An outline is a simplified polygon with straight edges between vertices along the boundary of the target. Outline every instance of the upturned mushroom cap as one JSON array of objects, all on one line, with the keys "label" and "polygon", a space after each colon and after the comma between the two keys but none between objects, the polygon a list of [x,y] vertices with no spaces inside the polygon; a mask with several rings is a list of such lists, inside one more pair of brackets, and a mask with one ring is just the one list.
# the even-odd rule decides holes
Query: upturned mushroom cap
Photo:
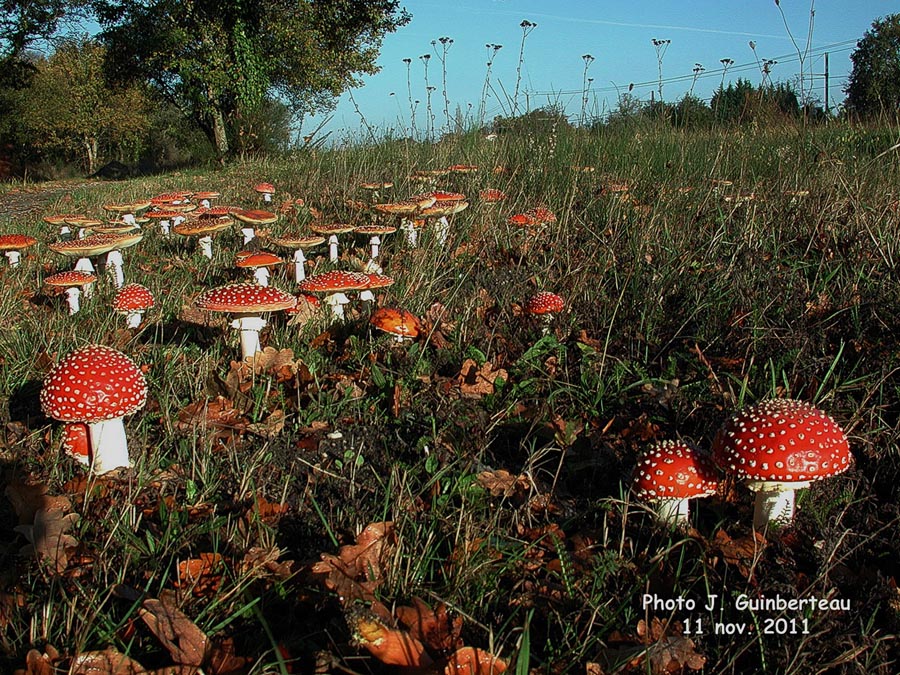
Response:
[{"label": "upturned mushroom cap", "polygon": [[121,312],[141,311],[154,307],[155,301],[151,291],[143,285],[135,283],[131,283],[121,287],[117,292],[113,300],[112,307],[114,311]]},{"label": "upturned mushroom cap", "polygon": [[376,235],[394,234],[397,230],[396,226],[377,224],[373,223],[371,224],[367,224],[356,227],[354,231],[357,234],[369,236]]},{"label": "upturned mushroom cap", "polygon": [[144,215],[148,218],[158,220],[168,220],[184,216],[184,212],[171,209],[155,209],[151,211],[149,211]]},{"label": "upturned mushroom cap", "polygon": [[232,214],[234,218],[251,225],[262,225],[275,223],[278,219],[278,215],[270,211],[254,209],[246,209],[244,210],[234,211]]},{"label": "upturned mushroom cap", "polygon": [[22,234],[11,233],[9,234],[0,235],[0,251],[20,251],[33,245],[37,242],[36,238]]},{"label": "upturned mushroom cap", "polygon": [[39,396],[42,410],[48,417],[65,422],[82,422],[90,424],[119,418],[134,412],[145,404],[147,396],[147,383],[141,371],[127,356],[112,348],[99,345],[91,345],[74,351],[57,364],[46,376]]},{"label": "upturned mushroom cap", "polygon": [[393,182],[385,181],[383,182],[364,182],[359,185],[360,189],[373,191],[374,190],[388,189],[393,188]]},{"label": "upturned mushroom cap", "polygon": [[390,203],[375,204],[373,208],[377,211],[384,213],[395,215],[413,215],[417,213],[421,210],[433,206],[437,200],[433,197],[429,196],[420,196],[416,199],[411,199]]},{"label": "upturned mushroom cap", "polygon": [[711,462],[696,452],[692,447],[680,441],[666,440],[652,445],[639,456],[633,475],[633,484],[636,497],[646,501],[661,499],[690,499],[715,494],[719,480]]},{"label": "upturned mushroom cap", "polygon": [[204,291],[195,301],[195,305],[200,309],[217,312],[256,313],[278,311],[291,308],[296,304],[296,298],[292,295],[272,286],[261,286],[257,284],[241,283],[234,283]]},{"label": "upturned mushroom cap", "polygon": [[339,270],[335,270],[318,274],[307,278],[299,284],[299,288],[302,292],[317,293],[333,293],[366,289],[369,285],[369,278],[366,274],[362,273]]},{"label": "upturned mushroom cap", "polygon": [[448,170],[453,173],[473,173],[478,171],[478,166],[474,165],[464,164],[455,164],[448,167]]},{"label": "upturned mushroom cap", "polygon": [[72,218],[83,218],[84,216],[80,214],[53,214],[42,217],[42,219],[45,223],[56,226],[62,225]]},{"label": "upturned mushroom cap", "polygon": [[312,223],[309,227],[314,232],[321,235],[325,235],[340,234],[350,232],[354,230],[356,226],[345,223]]},{"label": "upturned mushroom cap", "polygon": [[393,335],[412,339],[417,337],[422,331],[422,323],[415,315],[404,309],[386,307],[375,310],[370,318],[371,325],[377,329]]},{"label": "upturned mushroom cap", "polygon": [[557,313],[562,311],[565,305],[564,300],[558,295],[554,293],[546,291],[541,291],[531,296],[525,304],[523,310],[526,314],[533,315],[541,315]]},{"label": "upturned mushroom cap", "polygon": [[55,287],[61,288],[80,287],[97,281],[97,276],[86,272],[74,270],[59,272],[44,279],[44,284]]},{"label": "upturned mushroom cap", "polygon": [[227,229],[233,225],[233,219],[227,215],[213,217],[205,217],[192,220],[184,221],[173,227],[173,231],[177,234],[183,236],[204,236],[213,234]]},{"label": "upturned mushroom cap", "polygon": [[306,235],[298,233],[285,233],[277,236],[269,235],[266,237],[268,241],[275,245],[287,248],[309,248],[323,244],[326,240],[325,236],[315,235]]},{"label": "upturned mushroom cap", "polygon": [[275,188],[273,184],[268,182],[262,182],[255,185],[253,189],[258,193],[263,194],[270,194],[270,195],[275,193]]},{"label": "upturned mushroom cap", "polygon": [[714,460],[719,467],[747,481],[767,483],[802,483],[839,474],[847,470],[853,461],[846,435],[833,419],[807,402],[790,399],[769,399],[744,409],[729,419],[717,435],[713,445]]},{"label": "upturned mushroom cap", "polygon": [[80,257],[100,255],[107,253],[113,250],[127,248],[139,242],[143,237],[143,233],[139,232],[114,234],[109,233],[91,235],[82,239],[76,239],[54,243],[47,246],[53,251],[65,255],[75,257]]},{"label": "upturned mushroom cap", "polygon": [[260,251],[251,253],[244,255],[240,255],[236,256],[235,266],[241,268],[249,268],[254,269],[260,267],[270,267],[285,263],[281,258],[269,252]]},{"label": "upturned mushroom cap", "polygon": [[470,204],[466,201],[447,201],[443,202],[439,201],[432,206],[421,210],[418,214],[423,217],[437,217],[453,215],[466,209]]}]

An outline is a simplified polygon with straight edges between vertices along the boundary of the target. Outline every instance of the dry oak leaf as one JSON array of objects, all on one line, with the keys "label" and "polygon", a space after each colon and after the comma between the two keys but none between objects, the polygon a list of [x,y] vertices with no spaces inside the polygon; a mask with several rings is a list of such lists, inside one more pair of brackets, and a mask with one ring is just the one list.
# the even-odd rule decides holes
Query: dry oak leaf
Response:
[{"label": "dry oak leaf", "polygon": [[364,647],[381,662],[388,665],[421,667],[431,665],[433,661],[426,651],[423,643],[404,630],[390,627],[369,608],[361,605],[354,605],[347,613],[346,618],[352,634],[352,643],[358,647]]},{"label": "dry oak leaf", "polygon": [[320,561],[314,564],[311,569],[313,574],[325,575],[324,582],[327,587],[337,593],[342,603],[348,604],[356,600],[374,601],[374,592],[387,575],[385,569],[390,560],[396,541],[396,532],[392,521],[370,523],[358,536],[356,544],[342,546],[337,555],[323,553]]},{"label": "dry oak leaf", "polygon": [[138,662],[111,646],[102,651],[83,652],[74,658],[69,669],[69,675],[145,675],[148,671]]},{"label": "dry oak leaf", "polygon": [[505,672],[508,668],[507,662],[483,650],[467,646],[459,649],[449,657],[443,671],[443,675],[498,675]]},{"label": "dry oak leaf", "polygon": [[463,623],[462,617],[458,615],[451,617],[444,603],[440,603],[433,609],[419,597],[412,597],[412,606],[400,606],[395,609],[395,614],[399,623],[405,627],[413,637],[423,642],[431,649],[438,652],[447,652],[462,646],[460,636]]},{"label": "dry oak leaf", "polygon": [[262,352],[258,352],[249,359],[253,369],[256,374],[267,373],[275,373],[284,368],[288,368],[293,374],[297,369],[297,364],[294,358],[293,350],[289,348],[278,350],[272,347],[266,346]]},{"label": "dry oak leaf", "polygon": [[285,414],[283,410],[278,409],[271,412],[263,422],[259,423],[252,423],[247,425],[247,431],[254,434],[271,440],[278,436],[283,430],[285,425]]},{"label": "dry oak leaf", "polygon": [[222,556],[217,553],[209,553],[203,552],[198,557],[179,562],[177,568],[177,578],[174,583],[175,588],[190,588],[193,594],[199,597],[213,594],[219,589],[222,580],[223,562]]},{"label": "dry oak leaf", "polygon": [[11,503],[21,525],[33,524],[37,511],[60,508],[66,511],[71,510],[71,503],[67,497],[60,495],[48,495],[49,486],[44,483],[13,482],[6,487],[5,494]]},{"label": "dry oak leaf", "polygon": [[767,544],[765,537],[758,532],[754,531],[745,536],[735,539],[729,536],[725,530],[719,529],[716,533],[710,545],[711,552],[717,552],[721,554],[726,564],[736,567],[743,577],[749,579],[756,562]]},{"label": "dry oak leaf", "polygon": [[150,598],[143,601],[139,613],[141,618],[169,652],[172,658],[177,664],[191,666],[201,666],[206,658],[210,645],[207,635],[188,617],[176,607],[173,600],[164,593],[159,600]]},{"label": "dry oak leaf", "polygon": [[14,675],[54,675],[55,671],[53,666],[53,662],[59,659],[59,654],[53,647],[48,645],[45,649],[45,653],[42,653],[35,649],[31,649],[26,655],[26,668],[16,670]]},{"label": "dry oak leaf", "polygon": [[493,394],[495,389],[495,383],[498,378],[508,381],[508,372],[501,368],[495,369],[490,362],[486,362],[479,368],[473,359],[466,359],[463,363],[457,379],[461,395],[466,398],[478,399],[485,395]]},{"label": "dry oak leaf", "polygon": [[649,646],[644,654],[650,667],[650,672],[656,675],[666,675],[670,673],[680,673],[686,668],[693,670],[701,670],[705,664],[706,658],[695,651],[695,644],[691,639],[683,635],[683,628],[680,622],[673,622],[670,628],[668,621],[664,621],[654,617],[649,627],[644,619],[638,622],[637,633]]},{"label": "dry oak leaf", "polygon": [[479,485],[490,492],[491,496],[496,497],[511,497],[518,494],[526,493],[530,487],[530,482],[527,476],[523,474],[514,477],[510,472],[503,469],[496,470],[485,470],[479,473],[477,477],[477,481]]},{"label": "dry oak leaf", "polygon": [[46,564],[57,573],[62,573],[68,565],[68,555],[79,543],[77,539],[68,533],[80,519],[80,515],[76,513],[68,513],[63,508],[52,507],[46,510],[40,509],[35,513],[33,525],[17,525],[14,530],[24,535],[31,545],[24,547],[23,552],[32,552],[41,562]]}]

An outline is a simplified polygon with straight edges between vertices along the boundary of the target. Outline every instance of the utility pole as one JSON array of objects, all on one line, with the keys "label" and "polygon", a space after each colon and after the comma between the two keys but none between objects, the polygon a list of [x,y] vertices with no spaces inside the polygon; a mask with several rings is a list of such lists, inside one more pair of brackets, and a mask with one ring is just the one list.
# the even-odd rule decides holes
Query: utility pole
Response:
[{"label": "utility pole", "polygon": [[829,52],[824,52],[824,77],[825,81],[824,86],[824,110],[826,115],[828,115],[830,111],[829,98]]}]

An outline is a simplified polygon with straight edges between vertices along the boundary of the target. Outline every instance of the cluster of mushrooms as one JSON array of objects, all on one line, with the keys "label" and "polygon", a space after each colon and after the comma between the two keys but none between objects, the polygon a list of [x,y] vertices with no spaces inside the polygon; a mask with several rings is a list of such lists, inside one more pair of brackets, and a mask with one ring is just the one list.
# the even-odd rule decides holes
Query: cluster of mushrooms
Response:
[{"label": "cluster of mushrooms", "polygon": [[647,448],[638,459],[633,475],[633,490],[638,499],[648,502],[659,520],[670,525],[681,526],[687,523],[689,500],[717,494],[720,474],[733,476],[756,494],[753,522],[754,529],[761,530],[773,524],[784,525],[793,521],[795,509],[795,492],[817,481],[842,473],[850,467],[852,459],[846,434],[832,418],[807,402],[791,399],[769,399],[741,410],[729,419],[718,432],[712,444],[712,457],[706,456],[687,443],[671,440],[661,441]]}]

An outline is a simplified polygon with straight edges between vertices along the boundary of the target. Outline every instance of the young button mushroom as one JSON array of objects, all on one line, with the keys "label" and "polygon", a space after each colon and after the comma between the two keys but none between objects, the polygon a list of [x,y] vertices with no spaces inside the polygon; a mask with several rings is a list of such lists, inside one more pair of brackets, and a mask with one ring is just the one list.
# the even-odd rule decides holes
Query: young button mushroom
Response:
[{"label": "young button mushroom", "polygon": [[144,286],[136,283],[131,283],[120,288],[113,299],[113,310],[126,316],[126,323],[129,328],[136,328],[140,325],[143,313],[148,309],[154,306],[155,300],[150,290]]},{"label": "young button mushroom", "polygon": [[847,470],[852,462],[848,441],[843,431],[833,419],[807,402],[790,399],[770,399],[744,409],[728,420],[716,436],[713,446],[714,460],[721,469],[741,479],[756,495],[753,524],[756,529],[763,529],[771,522],[788,523],[793,519],[795,508],[795,491],[809,486],[811,482],[839,474]]},{"label": "young button mushroom", "polygon": [[542,334],[545,335],[549,332],[549,327],[552,320],[553,316],[563,311],[565,304],[563,298],[553,292],[541,291],[531,296],[526,302],[523,308],[524,314],[532,316],[539,317],[542,325]]},{"label": "young button mushroom", "polygon": [[140,409],[145,404],[147,396],[147,384],[141,371],[128,357],[115,349],[98,345],[90,345],[71,353],[54,367],[45,378],[39,399],[44,413],[54,419],[67,423],[78,422],[87,423],[92,455],[91,472],[102,474],[118,468],[130,466],[123,417]]},{"label": "young button mushroom", "polygon": [[296,303],[296,298],[292,295],[274,287],[243,283],[236,283],[204,291],[195,301],[196,307],[209,311],[234,313],[235,317],[230,326],[240,331],[242,359],[251,357],[261,350],[259,336],[259,332],[267,324],[260,314],[292,308]]},{"label": "young button mushroom", "polygon": [[652,445],[639,456],[633,475],[633,486],[637,498],[650,503],[659,521],[674,526],[681,526],[687,522],[689,511],[689,500],[714,494],[718,485],[718,479],[712,463],[687,444],[679,441],[667,440]]}]

